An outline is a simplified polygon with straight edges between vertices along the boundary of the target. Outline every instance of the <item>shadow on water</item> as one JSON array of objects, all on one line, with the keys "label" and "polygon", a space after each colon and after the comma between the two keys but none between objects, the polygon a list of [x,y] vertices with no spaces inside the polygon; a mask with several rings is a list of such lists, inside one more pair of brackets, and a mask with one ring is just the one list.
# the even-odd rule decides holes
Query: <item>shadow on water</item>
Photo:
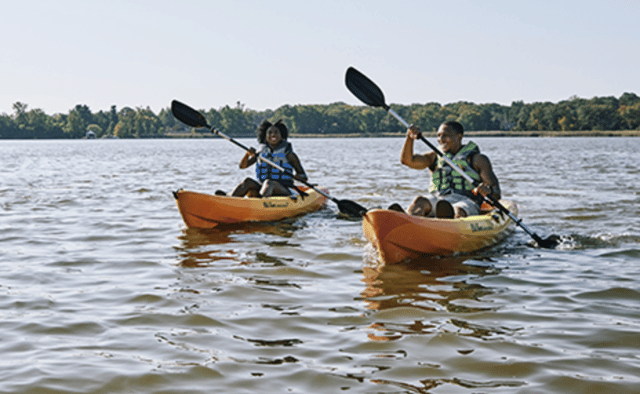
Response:
[{"label": "shadow on water", "polygon": [[[276,222],[246,223],[239,225],[220,226],[213,229],[197,229],[193,228],[185,229],[178,238],[181,242],[180,246],[175,248],[178,252],[179,265],[185,267],[204,267],[221,260],[230,260],[239,263],[248,263],[242,259],[242,250],[247,248],[242,244],[252,237],[262,244],[273,246],[299,246],[290,242],[290,241],[296,231],[304,227],[301,221],[293,219]],[[263,253],[255,253],[255,259],[259,262],[280,265],[281,262]],[[277,237],[274,241],[271,236]]]}]

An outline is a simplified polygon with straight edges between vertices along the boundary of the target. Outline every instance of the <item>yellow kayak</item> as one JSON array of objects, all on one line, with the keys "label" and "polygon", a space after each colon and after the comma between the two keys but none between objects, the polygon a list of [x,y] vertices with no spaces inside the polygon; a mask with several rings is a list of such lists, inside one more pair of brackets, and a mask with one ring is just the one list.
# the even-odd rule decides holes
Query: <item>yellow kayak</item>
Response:
[{"label": "yellow kayak", "polygon": [[[500,242],[514,230],[515,222],[497,209],[490,210],[480,215],[454,219],[443,219],[414,216],[391,210],[376,209],[366,213],[363,222],[363,229],[365,236],[377,250],[380,260],[387,264],[393,264],[427,255],[448,255],[471,252],[490,247]],[[516,218],[518,212],[517,205],[510,201],[500,201]]]},{"label": "yellow kayak", "polygon": [[181,215],[188,228],[213,228],[220,225],[247,222],[274,221],[296,216],[317,210],[326,202],[326,198],[315,190],[305,187],[298,187],[309,194],[303,198],[280,197],[256,198],[234,197],[214,195],[182,190],[173,193]]}]

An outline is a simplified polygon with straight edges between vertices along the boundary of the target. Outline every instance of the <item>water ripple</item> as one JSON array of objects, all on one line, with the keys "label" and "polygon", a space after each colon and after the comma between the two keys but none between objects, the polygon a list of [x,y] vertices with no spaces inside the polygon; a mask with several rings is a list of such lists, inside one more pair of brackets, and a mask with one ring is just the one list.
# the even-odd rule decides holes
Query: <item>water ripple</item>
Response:
[{"label": "water ripple", "polygon": [[[473,138],[491,158],[507,198],[517,201],[524,222],[542,235],[559,234],[564,238],[561,247],[551,250],[534,247],[529,236],[519,229],[498,248],[464,256],[420,259],[407,264],[384,266],[362,235],[361,221],[340,217],[335,203],[309,215],[280,222],[236,226],[214,231],[185,229],[170,192],[181,187],[197,191],[228,190],[253,172],[236,168],[242,153],[221,140],[5,141],[0,147],[2,161],[0,195],[0,326],[3,330],[0,392],[93,392],[198,393],[216,390],[227,392],[351,392],[533,392],[538,393],[583,392],[638,393],[640,370],[638,338],[640,331],[638,195],[636,158],[640,139],[539,138],[533,144],[520,138]],[[333,196],[373,207],[397,202],[405,206],[426,188],[427,175],[401,166],[398,157],[402,138],[380,139],[292,139],[312,180],[327,187]],[[546,163],[547,172],[541,177],[539,162]]]}]

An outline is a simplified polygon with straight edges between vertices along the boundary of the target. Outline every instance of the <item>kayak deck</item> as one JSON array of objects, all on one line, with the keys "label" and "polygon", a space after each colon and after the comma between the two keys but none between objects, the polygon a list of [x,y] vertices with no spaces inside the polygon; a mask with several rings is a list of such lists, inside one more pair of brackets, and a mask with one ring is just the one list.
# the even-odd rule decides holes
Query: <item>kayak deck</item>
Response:
[{"label": "kayak deck", "polygon": [[[414,216],[391,210],[376,209],[366,213],[363,222],[363,230],[366,238],[377,249],[380,260],[387,264],[392,264],[426,255],[448,255],[471,252],[490,247],[500,242],[512,232],[515,224],[508,216],[495,209],[479,215],[455,219],[443,219]],[[500,201],[514,216],[517,216],[517,205],[509,201]]]},{"label": "kayak deck", "polygon": [[184,190],[174,191],[174,196],[181,215],[188,228],[213,228],[220,225],[248,222],[275,221],[308,213],[319,209],[326,201],[325,197],[313,189],[306,187],[299,187],[304,191],[309,194],[303,198],[299,196],[295,198],[278,196],[279,197],[258,198],[236,197],[213,195]]}]

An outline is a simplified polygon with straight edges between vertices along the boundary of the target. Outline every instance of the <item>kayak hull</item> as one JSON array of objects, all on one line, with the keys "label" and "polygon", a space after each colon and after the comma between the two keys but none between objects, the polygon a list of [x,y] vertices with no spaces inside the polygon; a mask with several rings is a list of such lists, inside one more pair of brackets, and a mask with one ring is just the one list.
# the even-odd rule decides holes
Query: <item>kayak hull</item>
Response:
[{"label": "kayak hull", "polygon": [[309,195],[303,198],[279,197],[258,198],[236,197],[213,195],[184,190],[180,190],[174,193],[177,205],[181,215],[187,227],[192,228],[214,228],[221,225],[227,225],[250,222],[275,221],[300,215],[317,210],[325,204],[327,198],[311,188],[299,187]]},{"label": "kayak hull", "polygon": [[[495,209],[480,215],[456,219],[443,219],[414,216],[391,210],[376,209],[367,212],[363,220],[363,230],[366,238],[377,250],[379,259],[386,264],[393,264],[423,256],[448,255],[473,252],[493,246],[500,242],[513,231],[515,224],[508,216]],[[500,201],[516,218],[518,213],[517,205],[509,201]]]}]

